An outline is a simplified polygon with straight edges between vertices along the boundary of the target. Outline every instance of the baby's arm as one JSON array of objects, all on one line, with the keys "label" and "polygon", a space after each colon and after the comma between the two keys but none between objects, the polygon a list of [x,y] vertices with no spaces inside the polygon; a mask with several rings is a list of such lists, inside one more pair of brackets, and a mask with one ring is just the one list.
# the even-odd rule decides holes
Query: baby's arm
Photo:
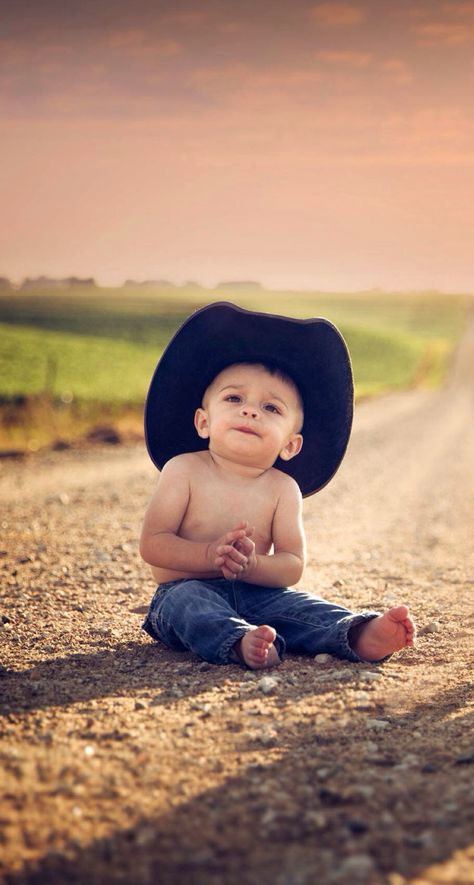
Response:
[{"label": "baby's arm", "polygon": [[284,480],[274,515],[272,527],[273,554],[262,555],[255,552],[255,546],[250,536],[252,532],[246,532],[246,538],[235,541],[235,546],[247,556],[248,563],[237,576],[240,580],[265,586],[290,586],[298,582],[302,575],[305,563],[305,541],[302,517],[302,502],[300,490],[293,480]]},{"label": "baby's arm", "polygon": [[178,533],[189,503],[190,493],[190,470],[192,466],[187,455],[182,455],[168,461],[161,472],[157,488],[153,496],[145,515],[140,542],[140,554],[145,561],[153,566],[185,573],[207,574],[210,572],[221,573],[215,563],[218,548],[225,547],[229,560],[229,568],[239,574],[242,563],[246,562],[246,556],[231,545],[245,535],[243,523],[213,542],[203,542],[193,541],[180,537]]}]

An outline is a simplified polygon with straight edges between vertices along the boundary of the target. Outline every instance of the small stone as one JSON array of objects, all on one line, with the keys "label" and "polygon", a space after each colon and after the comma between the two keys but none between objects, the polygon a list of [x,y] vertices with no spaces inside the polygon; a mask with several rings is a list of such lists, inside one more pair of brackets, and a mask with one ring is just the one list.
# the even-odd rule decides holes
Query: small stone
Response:
[{"label": "small stone", "polygon": [[327,825],[328,820],[326,815],[323,812],[310,810],[305,813],[304,818],[304,823],[313,828],[320,830],[324,829]]},{"label": "small stone", "polygon": [[46,498],[46,503],[59,503],[64,506],[67,506],[70,502],[70,498],[68,494],[64,492],[62,492],[52,495],[51,495]]},{"label": "small stone", "polygon": [[278,685],[279,681],[276,677],[270,676],[265,676],[259,680],[258,686],[259,690],[265,694],[269,694],[273,692]]},{"label": "small stone", "polygon": [[135,702],[134,709],[138,711],[139,710],[147,709],[145,708],[147,707],[146,703],[140,700],[136,700]]},{"label": "small stone", "polygon": [[384,730],[390,728],[390,723],[385,720],[378,719],[374,718],[370,718],[366,720],[366,727],[371,729],[378,730]]},{"label": "small stone", "polygon": [[270,729],[266,729],[257,735],[258,742],[265,746],[270,747],[276,745],[277,733],[274,729],[268,728]]},{"label": "small stone", "polygon": [[474,763],[474,752],[467,752],[460,755],[456,757],[454,764],[459,765],[465,765]]},{"label": "small stone", "polygon": [[375,788],[370,785],[362,784],[357,784],[349,789],[348,795],[355,800],[360,799],[370,799],[375,793]]},{"label": "small stone", "polygon": [[338,879],[345,882],[356,881],[366,881],[368,877],[372,875],[374,871],[374,867],[372,859],[367,855],[361,854],[359,855],[354,855],[343,860],[339,867],[337,875]]},{"label": "small stone", "polygon": [[145,824],[138,828],[134,837],[134,841],[138,846],[143,847],[149,845],[156,840],[157,833],[155,828],[150,825]]},{"label": "small stone", "polygon": [[369,693],[365,691],[355,691],[352,696],[354,701],[357,708],[362,709],[368,709],[373,707],[373,702]]},{"label": "small stone", "polygon": [[320,653],[322,654],[319,654],[314,657],[314,661],[319,664],[324,664],[328,663],[332,660],[332,656],[328,654],[324,653]]},{"label": "small stone", "polygon": [[268,808],[264,813],[261,819],[261,824],[265,827],[271,825],[275,821],[276,817],[276,813],[273,808]]},{"label": "small stone", "polygon": [[439,621],[433,621],[426,625],[423,631],[425,633],[433,634],[441,632],[442,627]]},{"label": "small stone", "polygon": [[84,748],[84,753],[87,757],[91,757],[95,755],[95,748],[91,745],[86,745]]},{"label": "small stone", "polygon": [[383,679],[382,673],[375,671],[359,671],[359,677],[362,681],[371,682],[379,681]]},{"label": "small stone", "polygon": [[354,818],[347,821],[347,828],[355,835],[360,835],[368,831],[369,827],[367,823],[363,820],[358,818]]}]

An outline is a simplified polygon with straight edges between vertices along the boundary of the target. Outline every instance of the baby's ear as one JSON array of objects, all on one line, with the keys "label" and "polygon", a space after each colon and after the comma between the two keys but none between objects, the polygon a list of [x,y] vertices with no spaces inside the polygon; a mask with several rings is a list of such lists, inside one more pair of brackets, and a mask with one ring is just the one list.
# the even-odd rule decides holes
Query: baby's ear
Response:
[{"label": "baby's ear", "polygon": [[209,438],[209,425],[207,412],[202,408],[198,408],[195,413],[194,420],[195,427],[199,436],[204,439]]},{"label": "baby's ear", "polygon": [[298,455],[301,450],[303,443],[303,437],[300,433],[296,433],[291,435],[291,436],[287,443],[280,453],[280,458],[285,461],[289,461],[290,460],[297,455]]}]

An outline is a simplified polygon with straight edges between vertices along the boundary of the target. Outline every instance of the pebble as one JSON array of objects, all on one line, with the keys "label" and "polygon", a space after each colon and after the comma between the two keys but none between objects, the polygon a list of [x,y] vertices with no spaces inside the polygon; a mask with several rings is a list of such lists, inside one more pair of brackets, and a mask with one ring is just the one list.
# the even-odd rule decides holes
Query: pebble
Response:
[{"label": "pebble", "polygon": [[111,561],[111,557],[110,554],[104,551],[96,551],[95,554],[95,560],[98,562],[107,562]]},{"label": "pebble", "polygon": [[389,728],[390,724],[388,721],[374,718],[368,718],[366,721],[366,727],[371,729],[378,730],[384,730]]},{"label": "pebble", "polygon": [[137,710],[141,710],[146,709],[147,706],[146,703],[140,700],[136,700],[135,702],[134,709]]},{"label": "pebble", "polygon": [[346,825],[352,834],[356,835],[360,835],[368,831],[369,825],[363,819],[359,818],[352,818],[347,821]]},{"label": "pebble", "polygon": [[319,664],[325,664],[331,661],[332,660],[332,656],[328,654],[324,653],[320,653],[322,654],[319,654],[314,657],[314,661]]},{"label": "pebble", "polygon": [[352,798],[357,799],[368,799],[375,795],[375,788],[370,785],[366,784],[356,784],[349,793]]},{"label": "pebble", "polygon": [[339,682],[350,681],[352,678],[352,673],[348,671],[344,670],[330,670],[318,677],[318,682],[341,681]]},{"label": "pebble", "polygon": [[273,729],[269,728],[262,731],[256,738],[263,746],[274,746],[276,742],[277,736],[277,732]]},{"label": "pebble", "polygon": [[373,702],[369,693],[365,691],[355,691],[352,696],[356,706],[360,709],[368,709],[373,707]]},{"label": "pebble", "polygon": [[474,762],[474,752],[468,752],[460,755],[456,757],[455,762],[456,765],[460,765],[473,764]]},{"label": "pebble", "polygon": [[419,763],[419,757],[415,754],[411,753],[407,753],[404,759],[404,760],[406,764],[413,766],[417,766]]},{"label": "pebble", "polygon": [[324,829],[327,825],[328,821],[327,817],[323,812],[310,810],[305,813],[304,818],[304,823],[319,830]]},{"label": "pebble", "polygon": [[264,813],[261,819],[261,824],[265,827],[273,823],[276,818],[276,812],[272,808],[268,808]]},{"label": "pebble", "polygon": [[259,680],[258,686],[259,690],[265,694],[269,694],[273,692],[278,685],[279,681],[276,677],[270,676],[265,676]]},{"label": "pebble", "polygon": [[442,627],[439,621],[433,621],[426,625],[423,632],[433,634],[441,632]]},{"label": "pebble", "polygon": [[382,673],[374,671],[359,671],[359,677],[362,681],[371,682],[379,681],[383,679]]},{"label": "pebble", "polygon": [[68,494],[63,492],[48,496],[46,499],[46,504],[55,503],[59,503],[64,506],[67,506],[70,502],[70,498]]},{"label": "pebble", "polygon": [[84,748],[84,753],[87,757],[91,757],[95,755],[95,750],[93,746],[91,745],[86,745]]},{"label": "pebble", "polygon": [[374,871],[374,865],[370,856],[363,854],[358,855],[354,855],[343,860],[339,867],[337,874],[337,879],[344,882],[357,881],[365,881]]}]

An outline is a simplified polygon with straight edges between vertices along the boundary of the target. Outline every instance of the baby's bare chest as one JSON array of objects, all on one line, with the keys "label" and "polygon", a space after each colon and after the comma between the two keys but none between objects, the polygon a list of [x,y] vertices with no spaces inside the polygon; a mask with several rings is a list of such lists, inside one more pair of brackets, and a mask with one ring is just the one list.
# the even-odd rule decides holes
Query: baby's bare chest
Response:
[{"label": "baby's bare chest", "polygon": [[180,535],[193,540],[211,540],[234,528],[237,524],[245,520],[255,527],[257,546],[267,546],[271,543],[272,523],[278,497],[269,486],[262,483],[252,487],[248,484],[239,485],[238,483],[230,485],[217,483],[210,487],[203,487],[198,484],[192,486],[188,506],[180,528]]}]

